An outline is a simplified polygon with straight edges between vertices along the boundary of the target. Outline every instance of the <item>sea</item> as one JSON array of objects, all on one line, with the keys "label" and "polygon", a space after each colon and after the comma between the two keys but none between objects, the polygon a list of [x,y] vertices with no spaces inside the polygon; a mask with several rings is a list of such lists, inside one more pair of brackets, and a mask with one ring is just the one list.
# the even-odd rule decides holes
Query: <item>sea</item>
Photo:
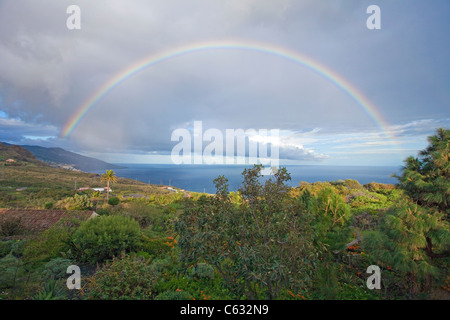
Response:
[{"label": "sea", "polygon": [[[118,169],[114,169],[116,176],[134,179],[145,183],[178,187],[187,191],[198,192],[204,192],[213,194],[216,190],[213,181],[217,176],[223,175],[228,179],[229,191],[236,191],[241,187],[243,179],[242,172],[247,168],[251,168],[251,166],[239,165],[192,165],[156,164],[116,164],[126,168]],[[366,184],[372,182],[391,184],[397,184],[397,179],[392,177],[392,174],[400,174],[401,167],[373,166],[338,166],[316,165],[286,165],[286,169],[291,176],[291,180],[287,184],[291,186],[298,186],[300,182],[335,181],[349,179],[357,180],[361,184]],[[106,171],[105,170],[91,172],[101,174]],[[261,180],[269,179],[271,176],[265,176]]]}]

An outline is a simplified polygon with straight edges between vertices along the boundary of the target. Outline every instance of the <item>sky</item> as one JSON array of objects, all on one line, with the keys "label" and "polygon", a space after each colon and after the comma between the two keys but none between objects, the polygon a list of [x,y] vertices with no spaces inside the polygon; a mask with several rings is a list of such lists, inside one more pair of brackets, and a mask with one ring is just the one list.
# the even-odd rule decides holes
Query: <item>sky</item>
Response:
[{"label": "sky", "polygon": [[[345,0],[100,0],[93,1],[60,0],[0,0],[0,141],[14,144],[58,147],[114,163],[170,163],[172,151],[178,142],[170,139],[175,129],[185,129],[193,135],[194,121],[202,121],[203,131],[214,128],[225,135],[226,129],[261,130],[278,129],[281,135],[277,144],[281,164],[401,166],[404,159],[427,147],[427,138],[440,127],[450,128],[450,19],[450,2],[446,0],[423,1]],[[152,61],[151,57],[165,57],[160,61],[140,69],[118,83],[113,81],[143,61]],[[380,29],[368,29],[367,22],[374,12],[366,13],[371,4],[380,8]],[[66,22],[74,17],[66,10],[72,4],[80,8],[80,29],[69,29]],[[68,135],[64,132],[82,107],[90,106]],[[108,88],[93,104],[88,101],[103,89]],[[238,44],[232,47],[219,47],[213,43]],[[198,48],[190,51],[181,51],[177,48]]]}]

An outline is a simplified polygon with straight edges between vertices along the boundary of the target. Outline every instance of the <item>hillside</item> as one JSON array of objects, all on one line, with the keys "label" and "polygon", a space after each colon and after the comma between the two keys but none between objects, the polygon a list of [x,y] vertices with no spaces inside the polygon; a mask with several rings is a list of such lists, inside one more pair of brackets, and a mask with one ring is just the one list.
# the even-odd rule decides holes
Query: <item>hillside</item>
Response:
[{"label": "hillside", "polygon": [[16,145],[10,145],[6,143],[0,143],[0,159],[1,161],[5,161],[9,159],[12,159],[16,161],[28,162],[31,163],[40,164],[40,163],[32,153],[24,148],[21,147]]},{"label": "hillside", "polygon": [[59,148],[48,148],[37,146],[31,146],[27,145],[19,146],[14,146],[4,143],[2,145],[13,147],[18,150],[21,147],[31,153],[34,158],[47,163],[53,166],[77,169],[83,171],[91,171],[123,168],[94,158],[84,156]]},{"label": "hillside", "polygon": [[[54,203],[67,197],[71,197],[76,193],[75,189],[84,188],[105,187],[105,182],[101,178],[99,174],[82,172],[51,167],[37,160],[31,161],[34,158],[23,158],[15,165],[4,165],[0,166],[0,208],[26,208],[43,209],[45,203],[50,202]],[[112,187],[114,191],[113,195],[128,197],[133,197],[133,195],[171,195],[171,192],[162,188],[162,186],[150,185],[145,183],[130,179],[119,177],[117,181]],[[103,200],[106,194],[101,194],[100,198]],[[92,194],[92,190],[83,192]],[[0,151],[0,156],[7,154]],[[13,155],[10,151],[8,154]]]}]

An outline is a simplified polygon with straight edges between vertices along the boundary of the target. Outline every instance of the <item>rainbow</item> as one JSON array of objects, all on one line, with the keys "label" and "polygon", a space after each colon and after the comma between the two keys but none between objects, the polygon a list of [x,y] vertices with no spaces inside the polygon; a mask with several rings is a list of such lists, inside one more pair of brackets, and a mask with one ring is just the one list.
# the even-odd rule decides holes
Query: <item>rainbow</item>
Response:
[{"label": "rainbow", "polygon": [[182,46],[150,55],[139,61],[127,67],[116,74],[99,88],[93,92],[91,96],[81,104],[63,127],[61,134],[62,139],[68,137],[83,118],[100,100],[112,90],[131,77],[144,70],[156,64],[181,56],[201,51],[223,49],[245,50],[262,53],[285,59],[293,62],[311,70],[334,84],[342,90],[356,102],[384,133],[392,141],[394,137],[390,134],[389,126],[375,106],[355,87],[340,75],[331,69],[308,57],[289,49],[271,44],[234,40],[226,41],[212,41]]}]

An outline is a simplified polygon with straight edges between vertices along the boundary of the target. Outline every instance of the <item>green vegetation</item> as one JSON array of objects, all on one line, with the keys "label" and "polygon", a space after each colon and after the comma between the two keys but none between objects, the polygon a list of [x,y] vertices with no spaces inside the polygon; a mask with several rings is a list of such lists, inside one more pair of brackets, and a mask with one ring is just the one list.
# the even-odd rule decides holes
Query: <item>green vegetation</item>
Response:
[{"label": "green vegetation", "polygon": [[147,261],[139,257],[133,256],[121,256],[121,258],[113,258],[111,262],[108,262],[91,277],[87,280],[87,284],[83,290],[83,294],[90,299],[103,300],[143,300],[151,298],[157,278],[157,274],[154,270],[154,266]]},{"label": "green vegetation", "polygon": [[106,173],[101,176],[102,181],[106,181],[107,182],[107,186],[106,191],[107,189],[107,195],[106,199],[108,202],[109,197],[110,187],[110,183],[114,183],[117,182],[117,177],[114,172],[113,170],[107,170]]},{"label": "green vegetation", "polygon": [[68,210],[85,210],[92,209],[93,205],[88,195],[84,194],[80,195],[76,194],[72,197],[68,197],[58,203],[58,207],[61,208]]},{"label": "green vegetation", "polygon": [[117,197],[113,197],[108,200],[108,204],[114,206],[118,205],[120,203],[120,199]]},{"label": "green vegetation", "polygon": [[121,216],[107,216],[97,219],[92,219],[82,224],[74,234],[71,241],[73,255],[82,262],[91,262],[89,263],[101,262],[119,255],[123,252],[129,252],[137,247],[140,237],[140,229],[139,225],[135,220]]},{"label": "green vegetation", "polygon": [[[388,269],[396,270],[397,274],[403,279],[402,283],[410,297],[415,297],[420,291],[429,290],[433,280],[442,276],[433,261],[436,256],[432,250],[441,251],[448,247],[450,240],[450,226],[447,221],[442,220],[442,215],[432,215],[419,206],[409,201],[399,203],[388,211],[375,231],[370,232],[365,235],[364,248],[371,253],[371,260],[378,265]],[[429,247],[432,240],[435,247]]]},{"label": "green vegetation", "polygon": [[420,206],[425,207],[434,212],[438,211],[446,214],[446,218],[450,219],[450,164],[449,160],[450,156],[450,130],[441,129],[438,130],[436,135],[429,137],[429,145],[425,150],[421,151],[419,158],[410,157],[405,160],[405,166],[402,174],[399,178],[401,188],[410,196],[412,200],[417,202]]},{"label": "green vegetation", "polygon": [[290,178],[285,169],[279,170],[274,179],[269,181],[263,186],[258,181],[262,167],[257,166],[253,169],[243,171],[244,183],[240,193],[244,201],[240,206],[232,204],[228,195],[228,188],[225,177],[216,178],[217,193],[215,197],[202,197],[196,202],[188,205],[176,225],[176,230],[179,235],[179,245],[181,252],[181,260],[187,265],[195,264],[204,261],[215,267],[223,279],[225,285],[237,298],[246,297],[253,299],[275,299],[283,288],[290,287],[295,291],[305,287],[305,279],[310,278],[318,252],[312,242],[313,230],[310,226],[311,216],[305,211],[298,210],[298,204],[289,194],[285,182]]},{"label": "green vegetation", "polygon": [[[0,220],[0,299],[123,299],[148,300],[271,299],[295,300],[315,299],[449,299],[449,240],[450,228],[448,218],[449,182],[448,159],[449,130],[439,130],[436,136],[430,137],[430,146],[416,158],[407,158],[398,186],[373,183],[363,185],[354,180],[308,183],[302,182],[295,188],[288,187],[289,173],[283,168],[268,181],[261,183],[261,165],[243,171],[243,184],[238,192],[228,192],[227,178],[220,176],[215,181],[216,195],[203,195],[191,193],[192,197],[184,197],[182,193],[166,192],[161,188],[117,177],[112,197],[90,190],[74,192],[73,184],[102,186],[100,176],[58,169],[22,162],[17,166],[7,167],[0,183],[0,199],[4,207],[86,209],[95,210],[100,216],[81,221],[74,215],[38,234],[27,233],[20,220]],[[82,273],[82,290],[68,290],[65,284],[67,267],[72,264],[80,266]],[[371,264],[381,267],[381,289],[368,289],[366,283],[369,276],[367,269]],[[25,185],[27,190],[15,191]]]}]

